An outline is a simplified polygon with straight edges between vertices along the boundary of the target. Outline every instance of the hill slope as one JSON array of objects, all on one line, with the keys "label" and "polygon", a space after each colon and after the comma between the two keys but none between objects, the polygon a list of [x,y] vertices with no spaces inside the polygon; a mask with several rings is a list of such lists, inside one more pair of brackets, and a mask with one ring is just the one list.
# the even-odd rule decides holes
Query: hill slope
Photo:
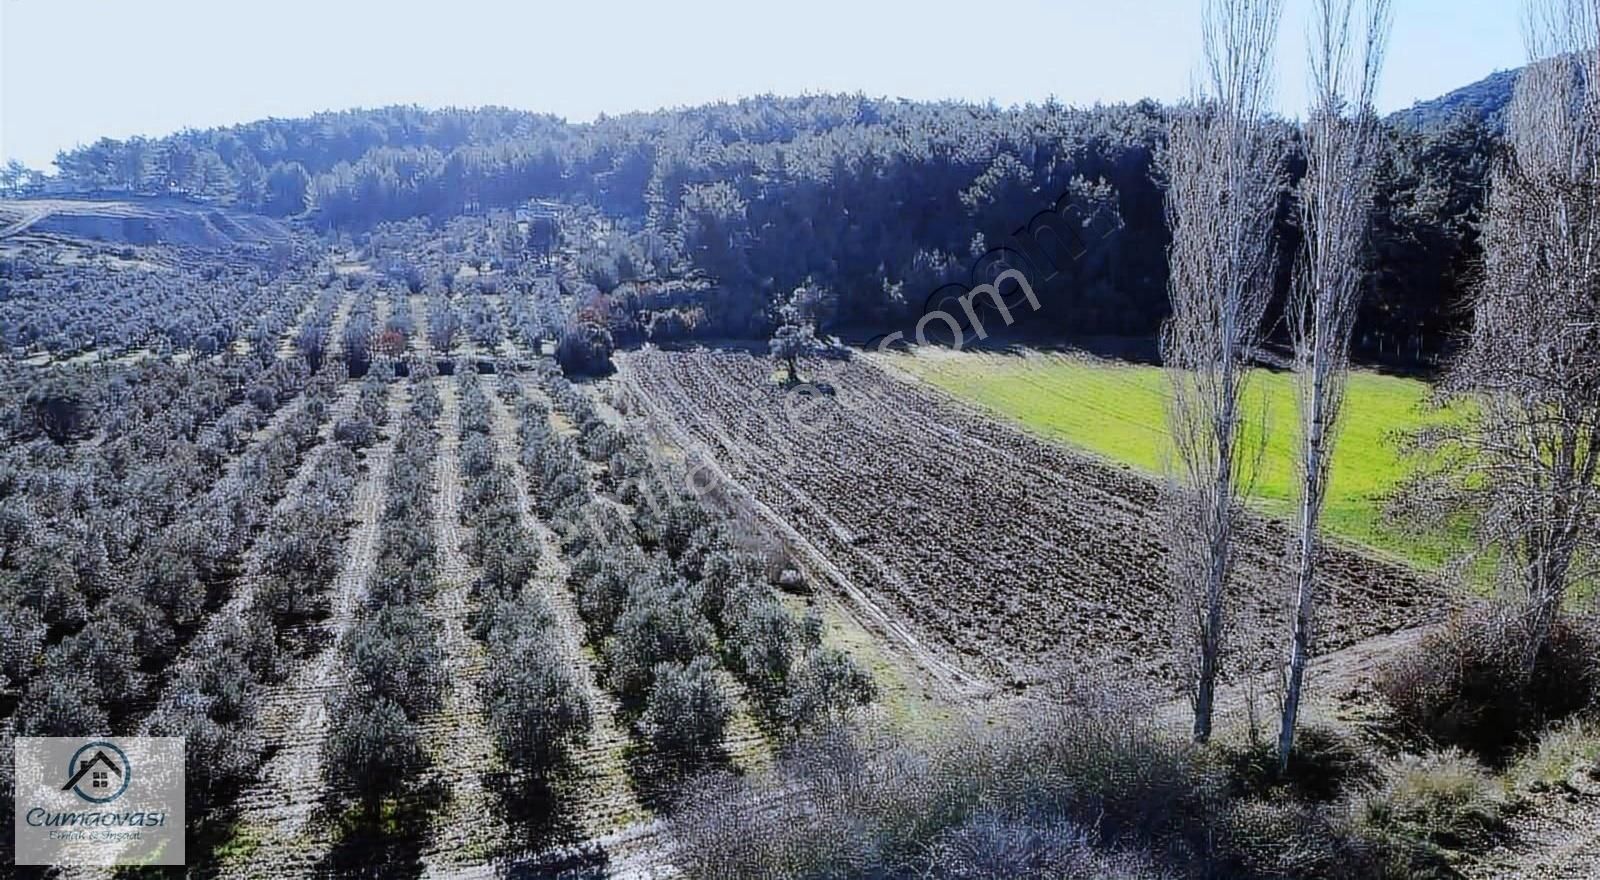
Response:
[{"label": "hill slope", "polygon": [[1393,114],[1388,118],[1394,124],[1420,130],[1428,130],[1442,127],[1464,114],[1485,121],[1496,131],[1502,130],[1504,112],[1510,101],[1515,84],[1521,68],[1514,70],[1499,71],[1479,81],[1434,99],[1416,103],[1410,108]]},{"label": "hill slope", "polygon": [[74,199],[41,199],[0,201],[0,240],[26,233],[134,245],[166,244],[221,248],[243,245],[260,245],[290,240],[291,232],[283,223],[263,216],[173,199],[136,199],[113,201]]}]

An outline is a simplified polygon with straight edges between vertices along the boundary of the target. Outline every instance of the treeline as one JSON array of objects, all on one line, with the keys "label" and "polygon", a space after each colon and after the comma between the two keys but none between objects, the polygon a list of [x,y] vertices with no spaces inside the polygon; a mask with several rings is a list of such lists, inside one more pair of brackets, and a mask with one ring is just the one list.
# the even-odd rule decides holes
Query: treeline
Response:
[{"label": "treeline", "polygon": [[[302,213],[322,228],[362,232],[379,223],[423,216],[438,220],[545,196],[586,205],[621,222],[601,235],[585,234],[584,274],[604,295],[626,282],[687,270],[716,280],[725,296],[706,310],[708,334],[746,335],[770,328],[770,302],[809,281],[836,293],[822,326],[876,333],[903,328],[921,314],[931,293],[947,282],[970,282],[972,265],[1048,209],[1086,228],[1048,282],[1036,279],[1046,305],[1029,323],[1044,335],[1152,333],[1165,313],[1167,231],[1156,161],[1164,146],[1171,111],[1151,102],[1085,109],[1050,104],[1017,108],[821,96],[795,99],[761,98],[684,110],[631,114],[577,126],[503,110],[428,112],[405,108],[256,123],[131,145],[105,141],[64,156],[63,175],[72,186],[139,188],[146,178],[116,177],[124,151],[162,153],[181,143],[211,151],[243,181],[254,168],[295,167],[295,182],[275,196],[241,185],[229,196],[205,196],[275,213]],[[1380,273],[1357,343],[1372,353],[1428,353],[1459,318],[1451,308],[1476,257],[1475,217],[1495,136],[1471,116],[1424,133],[1394,127],[1387,133],[1373,251]],[[1295,133],[1285,124],[1281,136],[1292,141],[1284,192],[1303,163],[1293,157]]]}]

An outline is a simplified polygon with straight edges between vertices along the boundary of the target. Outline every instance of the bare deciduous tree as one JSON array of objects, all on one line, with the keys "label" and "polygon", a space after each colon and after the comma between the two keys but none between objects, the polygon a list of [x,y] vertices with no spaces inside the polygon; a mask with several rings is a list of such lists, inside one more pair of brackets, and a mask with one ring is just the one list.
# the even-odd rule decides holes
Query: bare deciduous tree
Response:
[{"label": "bare deciduous tree", "polygon": [[1468,399],[1476,417],[1427,436],[1427,445],[1448,451],[1443,460],[1463,465],[1447,475],[1456,501],[1467,500],[1478,520],[1479,549],[1498,561],[1502,586],[1523,598],[1528,635],[1526,666],[1530,671],[1573,584],[1593,574],[1600,543],[1600,492],[1595,483],[1600,464],[1600,92],[1590,87],[1600,72],[1600,3],[1595,0],[1529,0],[1528,30],[1531,64],[1519,78],[1508,114],[1507,153],[1493,177],[1483,236],[1485,278],[1473,301],[1474,328],[1445,388],[1455,396]]},{"label": "bare deciduous tree", "polygon": [[1320,522],[1345,393],[1351,338],[1364,285],[1364,250],[1373,195],[1378,125],[1373,103],[1386,45],[1392,7],[1389,0],[1364,0],[1365,41],[1353,43],[1357,0],[1315,0],[1309,54],[1313,103],[1304,130],[1307,168],[1298,193],[1303,236],[1287,320],[1295,345],[1298,399],[1298,532],[1293,625],[1278,746],[1280,767],[1288,766],[1307,665],[1313,649]]},{"label": "bare deciduous tree", "polygon": [[1170,255],[1171,316],[1163,328],[1161,344],[1173,391],[1169,420],[1178,465],[1173,489],[1171,559],[1181,624],[1194,638],[1185,650],[1191,665],[1195,740],[1209,740],[1232,591],[1233,544],[1251,463],[1243,432],[1243,393],[1261,334],[1264,314],[1271,297],[1274,216],[1279,192],[1280,149],[1265,127],[1274,47],[1282,0],[1207,0],[1203,11],[1206,84],[1198,98],[1175,118],[1163,167],[1168,182],[1167,215],[1173,238]]}]

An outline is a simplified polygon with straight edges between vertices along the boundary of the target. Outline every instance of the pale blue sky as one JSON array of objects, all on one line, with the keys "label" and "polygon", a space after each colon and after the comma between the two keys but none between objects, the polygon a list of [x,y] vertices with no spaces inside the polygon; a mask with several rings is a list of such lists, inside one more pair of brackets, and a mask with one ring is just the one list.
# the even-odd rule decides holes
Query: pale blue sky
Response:
[{"label": "pale blue sky", "polygon": [[[1051,96],[1070,104],[1184,96],[1197,65],[1199,0],[1014,0],[1010,2],[823,0],[784,4],[714,0],[681,3],[291,0],[0,0],[0,155],[44,168],[59,149],[105,136],[124,137],[359,106],[408,103],[430,106],[498,104],[554,113],[578,122],[605,113],[697,103],[765,92],[857,91],[893,97],[1039,102]],[[1398,0],[1392,56],[1380,103],[1386,112],[1440,94],[1523,60],[1518,0]],[[1304,19],[1309,0],[1289,0],[1280,49],[1279,108],[1292,114],[1304,95]]]}]

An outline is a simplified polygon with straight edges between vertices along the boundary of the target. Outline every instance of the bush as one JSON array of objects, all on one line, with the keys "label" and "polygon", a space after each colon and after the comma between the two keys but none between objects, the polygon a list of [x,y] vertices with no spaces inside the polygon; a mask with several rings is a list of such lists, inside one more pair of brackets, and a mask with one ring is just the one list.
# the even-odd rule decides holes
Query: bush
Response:
[{"label": "bush", "polygon": [[1377,780],[1378,768],[1372,757],[1354,739],[1330,728],[1314,725],[1303,725],[1296,731],[1293,751],[1287,773],[1280,772],[1276,741],[1253,741],[1236,747],[1218,746],[1219,756],[1229,772],[1233,792],[1240,796],[1265,794],[1280,786],[1298,798],[1318,802],[1330,802],[1351,786],[1369,784]]},{"label": "bush", "polygon": [[1381,833],[1450,850],[1484,847],[1503,829],[1509,801],[1505,788],[1471,757],[1459,751],[1451,750],[1420,757],[1404,756],[1387,770],[1385,782],[1362,801],[1361,818],[1366,826]]},{"label": "bush", "polygon": [[1191,745],[1158,738],[1148,708],[1107,702],[1100,706],[1063,706],[994,730],[972,729],[926,750],[884,735],[836,727],[797,742],[765,778],[753,781],[728,779],[697,785],[673,820],[685,871],[692,878],[922,876],[942,843],[976,853],[976,841],[961,841],[961,826],[987,810],[1029,825],[1061,828],[1070,825],[1094,831],[1090,843],[1103,853],[1138,845],[1177,863],[1207,864],[1220,832],[1221,786],[1204,770]]},{"label": "bush", "polygon": [[732,701],[715,672],[713,664],[707,658],[699,657],[686,664],[671,662],[658,664],[653,670],[654,685],[650,689],[640,727],[658,754],[677,760],[691,763],[705,759],[719,749],[732,713]]},{"label": "bush", "polygon": [[1404,732],[1432,745],[1465,749],[1493,766],[1503,763],[1547,726],[1594,704],[1600,695],[1600,631],[1589,621],[1560,617],[1530,671],[1523,667],[1529,636],[1522,618],[1509,609],[1487,605],[1470,610],[1423,639],[1416,649],[1381,668],[1375,684]]},{"label": "bush", "polygon": [[1574,773],[1585,772],[1593,778],[1600,779],[1600,723],[1593,719],[1579,717],[1547,730],[1539,739],[1537,746],[1520,757],[1507,774],[1519,787],[1540,790],[1568,785]]},{"label": "bush", "polygon": [[1158,870],[1149,860],[1137,854],[1099,848],[1091,831],[1073,822],[1050,816],[1010,818],[991,811],[982,811],[944,835],[931,846],[927,865],[918,876],[951,880],[1006,880],[1017,877],[1091,878],[1098,880],[1154,880],[1175,875]]}]

